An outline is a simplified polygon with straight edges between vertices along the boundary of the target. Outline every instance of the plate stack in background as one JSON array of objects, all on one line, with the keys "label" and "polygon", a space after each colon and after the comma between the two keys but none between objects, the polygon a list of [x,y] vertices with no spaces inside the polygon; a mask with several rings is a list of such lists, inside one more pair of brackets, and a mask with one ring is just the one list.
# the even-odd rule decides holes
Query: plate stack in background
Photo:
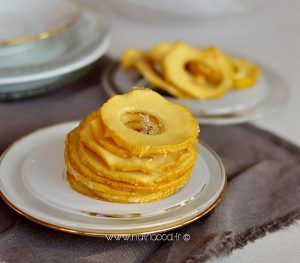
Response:
[{"label": "plate stack in background", "polygon": [[67,0],[29,0],[25,1],[19,0],[0,0],[0,100],[10,100],[34,96],[45,93],[79,77],[85,72],[89,66],[103,55],[109,45],[110,33],[109,25],[103,16],[73,1]]}]

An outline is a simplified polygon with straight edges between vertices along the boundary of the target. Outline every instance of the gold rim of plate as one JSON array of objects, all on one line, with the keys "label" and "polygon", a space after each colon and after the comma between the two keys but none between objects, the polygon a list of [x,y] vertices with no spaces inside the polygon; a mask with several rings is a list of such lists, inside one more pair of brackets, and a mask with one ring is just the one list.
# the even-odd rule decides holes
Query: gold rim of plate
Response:
[{"label": "gold rim of plate", "polygon": [[72,26],[80,17],[82,13],[83,9],[83,5],[77,5],[78,7],[76,11],[73,16],[71,16],[69,20],[62,24],[46,31],[41,32],[35,35],[26,36],[22,37],[9,39],[5,40],[0,40],[0,47],[7,46],[12,46],[16,45],[25,44],[41,40],[44,40],[63,32],[64,31],[68,28]]},{"label": "gold rim of plate", "polygon": [[[215,201],[206,209],[193,217],[181,222],[172,225],[161,227],[156,227],[134,232],[123,232],[115,231],[111,232],[107,231],[89,231],[79,230],[52,224],[45,221],[37,218],[25,212],[21,209],[8,200],[2,191],[0,191],[0,196],[6,204],[16,212],[28,219],[43,226],[53,229],[68,233],[86,236],[106,237],[109,235],[120,235],[118,236],[135,235],[150,234],[166,232],[186,225],[193,222],[206,215],[218,205],[223,198],[227,188],[227,179],[224,168],[221,161],[219,156],[207,145],[205,143],[201,142],[208,150],[218,161],[220,163],[222,172],[222,176],[224,176],[225,180],[223,187],[219,195]],[[11,144],[2,154],[0,158],[0,166],[3,159],[6,154],[11,148],[24,139],[28,136],[46,129],[61,125],[73,123],[71,122],[66,122],[52,125],[38,129],[30,133],[23,136]]]}]

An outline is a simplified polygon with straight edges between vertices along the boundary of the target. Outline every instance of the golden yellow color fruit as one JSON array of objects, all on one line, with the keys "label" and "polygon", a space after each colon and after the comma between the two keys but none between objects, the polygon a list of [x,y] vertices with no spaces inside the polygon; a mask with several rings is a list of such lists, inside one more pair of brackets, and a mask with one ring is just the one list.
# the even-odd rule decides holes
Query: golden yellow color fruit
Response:
[{"label": "golden yellow color fruit", "polygon": [[126,157],[130,157],[131,155],[131,153],[127,150],[117,145],[110,137],[106,136],[105,137],[105,133],[102,121],[100,117],[97,118],[90,123],[92,128],[92,132],[96,141],[103,146],[103,147],[119,156]]},{"label": "golden yellow color fruit", "polygon": [[[168,54],[164,57],[163,64],[165,79],[177,86],[178,88],[192,97],[200,99],[217,98],[223,96],[231,87],[232,82],[227,60],[225,59],[217,48],[213,48],[206,51],[202,52],[181,42],[177,42]],[[220,72],[221,76],[220,83],[215,84],[205,80],[205,74],[203,78],[195,78],[195,76],[188,71],[186,67],[190,61],[199,61],[199,63],[209,66],[211,68],[217,68]]]},{"label": "golden yellow color fruit", "polygon": [[[73,160],[77,160],[77,165],[82,167],[81,164],[83,164],[99,176],[105,177],[114,180],[119,181],[136,184],[140,184],[145,185],[150,184],[160,176],[157,174],[149,175],[145,173],[141,172],[130,172],[130,173],[123,171],[113,171],[100,159],[97,156],[94,152],[86,148],[80,141],[78,132],[74,132],[69,135],[67,149],[69,158]],[[79,157],[76,156],[79,155]]]},{"label": "golden yellow color fruit", "polygon": [[[196,146],[198,131],[198,124],[187,109],[182,106],[168,101],[154,91],[143,89],[136,89],[125,95],[115,96],[108,100],[99,110],[88,115],[75,129],[68,133],[65,144],[65,161],[67,169],[67,179],[71,187],[76,191],[92,198],[113,202],[127,203],[148,202],[162,199],[180,190],[187,182],[192,172],[193,167],[197,159],[198,153]],[[186,125],[176,126],[170,117],[176,115],[176,120]]]},{"label": "golden yellow color fruit", "polygon": [[[260,75],[260,69],[253,63],[243,59],[237,59],[224,53],[218,48],[213,46],[208,48],[201,49],[190,46],[182,42],[177,42],[174,44],[166,42],[160,42],[147,52],[136,48],[130,48],[125,51],[121,60],[121,64],[124,70],[137,70],[151,85],[153,89],[160,89],[177,98],[188,99],[216,99],[223,96],[233,88],[240,89],[251,87],[255,85]],[[131,123],[132,126],[138,127],[138,123]]]},{"label": "golden yellow color fruit", "polygon": [[130,193],[122,194],[118,194],[107,191],[103,191],[103,186],[96,183],[87,182],[84,177],[77,176],[76,177],[69,173],[67,174],[67,178],[69,182],[71,187],[82,194],[96,199],[100,199],[112,202],[125,203],[137,203],[154,201],[159,200],[173,194],[174,193],[185,184],[189,177],[190,171],[188,171],[186,175],[182,177],[175,187],[168,187],[168,189],[164,191],[158,191],[150,193],[142,194],[134,194]]},{"label": "golden yellow color fruit", "polygon": [[170,94],[176,97],[182,98],[187,97],[185,93],[178,90],[171,84],[164,80],[160,74],[158,73],[150,62],[146,60],[144,53],[137,49],[128,49],[124,54],[122,58],[121,64],[123,68],[123,69],[127,70],[132,69],[137,69],[147,81],[156,87],[166,91]]},{"label": "golden yellow color fruit", "polygon": [[239,89],[248,88],[254,85],[257,81],[260,75],[260,69],[254,64],[249,61],[241,59],[238,59],[228,56],[228,59],[232,66],[233,70],[233,87]]},{"label": "golden yellow color fruit", "polygon": [[[139,158],[135,156],[127,157],[120,156],[115,153],[108,150],[104,147],[97,143],[93,134],[91,124],[94,120],[89,123],[87,122],[80,132],[80,137],[83,144],[97,155],[108,166],[113,170],[130,171],[134,171],[151,172],[165,170],[170,167],[177,165],[181,161],[186,159],[192,155],[189,151],[185,150],[167,155],[156,155],[148,157]],[[142,132],[142,123],[134,122],[134,123],[138,124],[135,126],[128,126],[132,129],[136,129]],[[133,122],[129,122],[131,125]]]},{"label": "golden yellow color fruit", "polygon": [[82,194],[93,198],[98,199],[98,198],[92,190],[85,186],[77,182],[74,177],[71,173],[67,172],[67,179],[71,187],[76,191]]},{"label": "golden yellow color fruit", "polygon": [[[120,181],[112,180],[110,176],[105,177],[98,173],[94,173],[91,169],[83,163],[78,153],[80,150],[77,146],[79,136],[78,135],[78,130],[75,130],[68,135],[65,155],[68,171],[71,174],[83,184],[91,190],[97,189],[107,193],[127,194],[124,192],[133,193],[144,193],[142,194],[152,193],[158,191],[165,191],[171,188],[175,188],[177,184],[184,181],[183,176],[186,176],[187,172],[192,168],[197,156],[197,150],[192,150],[193,155],[180,167],[178,167],[174,170],[164,174],[153,176],[149,175],[145,178],[150,180],[143,180],[143,178],[136,180],[136,175],[138,174],[128,173],[125,177],[124,174],[117,173],[115,178],[121,177],[120,179],[126,182]],[[95,159],[99,162],[95,156],[92,158],[87,157],[92,163]],[[98,187],[95,188],[95,182]]]},{"label": "golden yellow color fruit", "polygon": [[140,171],[130,171],[112,170],[102,161],[98,157],[94,152],[79,144],[78,147],[79,155],[82,163],[85,165],[95,173],[101,176],[114,180],[123,182],[136,184],[143,185],[153,185],[157,181],[173,179],[179,176],[193,165],[195,160],[193,154],[188,158],[182,162],[178,164],[175,169],[164,171],[159,172],[147,173]]},{"label": "golden yellow color fruit", "polygon": [[117,190],[129,193],[147,194],[152,193],[159,191],[164,191],[177,186],[178,182],[182,181],[182,177],[186,175],[188,171],[192,169],[190,168],[181,172],[181,174],[174,176],[174,173],[169,177],[165,176],[159,179],[148,185],[143,185],[127,183],[119,181],[112,180],[98,175],[94,173],[82,164],[78,165],[73,163],[71,159],[66,158],[67,166],[69,174],[73,175],[74,179],[79,181],[84,179],[87,186],[90,190],[94,190],[93,186],[95,182],[99,185],[106,186],[104,191],[110,193],[112,189],[112,191]]},{"label": "golden yellow color fruit", "polygon": [[[147,89],[136,89],[124,95],[116,95],[109,99],[100,109],[103,122],[107,128],[107,132],[117,144],[127,149],[134,154],[138,156],[148,156],[154,154],[168,153],[183,150],[194,144],[197,139],[198,133],[198,124],[186,107],[175,103],[170,102],[154,91]],[[122,119],[122,115],[129,113],[141,114],[144,118],[144,124],[145,128],[143,132],[138,132],[126,126]],[[176,122],[170,121],[176,115]],[[156,121],[151,121],[150,116]],[[185,125],[178,125],[183,123]]]}]

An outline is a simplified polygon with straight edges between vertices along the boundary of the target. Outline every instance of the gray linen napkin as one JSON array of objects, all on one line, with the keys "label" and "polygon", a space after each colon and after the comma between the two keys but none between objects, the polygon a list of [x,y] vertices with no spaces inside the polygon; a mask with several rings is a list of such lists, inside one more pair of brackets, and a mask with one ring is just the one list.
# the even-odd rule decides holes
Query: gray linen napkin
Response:
[{"label": "gray linen napkin", "polygon": [[[142,262],[146,261],[159,262],[199,262],[204,261],[212,257],[228,253],[234,249],[239,248],[260,237],[269,231],[273,231],[292,223],[294,219],[300,217],[300,149],[284,140],[276,136],[249,125],[237,125],[221,127],[202,126],[200,138],[210,145],[221,157],[225,165],[229,182],[228,189],[222,202],[210,213],[203,218],[187,226],[169,233],[190,235],[189,242],[182,239],[175,241],[108,241],[102,238],[85,237],[68,234],[45,228],[29,221],[18,215],[0,201],[0,261],[11,262]],[[38,128],[60,122],[81,119],[91,111],[99,107],[106,98],[98,86],[99,71],[108,61],[102,60],[88,75],[63,89],[42,97],[10,103],[0,103],[0,153],[4,150],[10,143],[21,136]]]}]

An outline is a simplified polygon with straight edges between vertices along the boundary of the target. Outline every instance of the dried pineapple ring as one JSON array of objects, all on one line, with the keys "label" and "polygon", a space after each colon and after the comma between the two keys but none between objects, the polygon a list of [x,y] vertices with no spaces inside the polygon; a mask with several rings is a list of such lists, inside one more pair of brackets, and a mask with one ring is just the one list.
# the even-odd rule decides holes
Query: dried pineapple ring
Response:
[{"label": "dried pineapple ring", "polygon": [[[182,176],[175,187],[170,187],[165,190],[151,193],[144,194],[124,195],[111,194],[110,192],[105,192],[99,191],[97,184],[92,186],[95,188],[92,190],[87,186],[91,186],[89,182],[85,181],[84,178],[77,178],[70,173],[69,172],[67,178],[69,182],[71,187],[75,190],[85,195],[95,198],[103,199],[107,201],[125,203],[133,203],[148,202],[162,199],[178,191],[187,181],[191,172],[192,171],[187,171],[186,175]],[[79,179],[83,179],[82,181]]]},{"label": "dried pineapple ring", "polygon": [[130,157],[132,154],[127,150],[118,146],[112,139],[113,138],[105,137],[104,134],[104,128],[101,119],[96,112],[92,112],[84,119],[80,122],[79,128],[80,132],[79,131],[80,135],[84,137],[83,133],[85,132],[85,127],[90,124],[92,128],[92,132],[94,135],[96,141],[106,149],[114,153],[119,156],[126,157]]},{"label": "dried pineapple ring", "polygon": [[155,87],[159,88],[166,91],[170,94],[174,96],[179,98],[183,98],[187,97],[185,93],[183,91],[179,91],[178,89],[171,84],[166,81],[160,76],[158,72],[156,72],[152,65],[145,59],[145,56],[142,51],[132,48],[127,50],[126,50],[122,57],[121,61],[121,65],[123,69],[127,70],[132,69],[134,68],[140,72],[145,79]]},{"label": "dried pineapple ring", "polygon": [[124,197],[125,196],[112,195],[105,193],[100,192],[98,191],[94,191],[94,192],[98,197],[110,202],[127,203],[142,203],[160,200],[174,194],[175,193],[180,190],[181,187],[186,184],[187,181],[189,177],[187,176],[179,186],[175,188],[168,189],[167,191],[161,192],[157,192],[147,195]]},{"label": "dried pineapple ring", "polygon": [[253,63],[249,61],[241,59],[236,59],[232,57],[228,56],[228,59],[231,64],[233,68],[233,87],[239,89],[246,88],[250,87],[254,85],[258,79],[260,75],[260,69]]},{"label": "dried pineapple ring", "polygon": [[[199,50],[180,42],[177,42],[168,54],[164,57],[163,62],[163,67],[164,71],[165,79],[170,82],[177,86],[180,90],[184,91],[191,96],[195,98],[204,99],[208,99],[217,98],[224,95],[230,88],[232,83],[229,68],[228,63],[224,57],[220,54],[219,50],[215,48],[205,53],[199,51]],[[214,64],[216,62],[222,74],[222,82],[218,85],[209,85],[209,83],[202,82],[199,83],[195,77],[186,70],[186,66],[189,62],[194,61],[201,61],[206,62],[209,53],[210,56],[209,60],[214,60]]]},{"label": "dried pineapple ring", "polygon": [[[117,144],[127,149],[135,155],[140,156],[146,156],[177,151],[186,149],[195,144],[198,134],[198,124],[189,111],[184,106],[170,102],[152,90],[146,89],[136,89],[124,95],[116,95],[112,97],[104,104],[100,110],[101,117],[105,125],[107,134],[112,137]],[[128,112],[132,112],[140,113],[151,116],[156,119],[159,125],[155,126],[145,121],[145,127],[149,127],[149,132],[148,134],[135,131],[126,126],[122,121],[122,116]],[[156,134],[151,133],[152,127],[163,127]],[[171,120],[176,116],[176,122]]]},{"label": "dried pineapple ring", "polygon": [[146,53],[146,57],[150,60],[156,63],[161,64],[162,60],[167,53],[171,50],[173,45],[169,43],[165,42],[163,42],[154,46],[150,51]]},{"label": "dried pineapple ring", "polygon": [[161,183],[161,182],[170,181],[172,177],[173,179],[177,178],[185,171],[193,166],[195,162],[195,159],[193,155],[172,169],[165,172],[159,172],[147,173],[135,171],[128,171],[110,170],[108,166],[106,166],[96,154],[85,147],[79,143],[79,156],[82,163],[92,170],[92,171],[100,176],[103,176],[109,179],[128,183],[132,184],[136,184],[148,186],[152,185],[153,187],[156,182]]},{"label": "dried pineapple ring", "polygon": [[110,137],[105,137],[104,134],[104,129],[103,124],[100,117],[98,115],[97,118],[92,120],[90,123],[92,130],[93,135],[96,141],[106,149],[110,151],[119,156],[124,157],[129,157],[133,155],[127,150],[118,146]]},{"label": "dried pineapple ring", "polygon": [[121,195],[125,196],[134,195],[139,195],[139,193],[124,191],[116,189],[113,188],[108,185],[101,183],[93,181],[79,174],[72,174],[70,171],[69,173],[73,175],[74,179],[78,182],[82,184],[88,188],[93,191],[96,190],[104,193],[108,193],[114,195]]},{"label": "dried pineapple ring", "polygon": [[192,169],[192,167],[182,171],[182,173],[176,176],[172,175],[165,176],[155,183],[148,186],[145,186],[134,184],[125,183],[125,182],[111,180],[104,177],[99,176],[81,164],[79,166],[67,158],[66,159],[68,173],[69,173],[75,177],[82,176],[92,183],[92,182],[96,182],[110,187],[114,189],[131,193],[135,193],[144,194],[151,193],[159,191],[165,191],[171,187],[175,187],[179,179],[185,174],[187,170]]},{"label": "dried pineapple ring", "polygon": [[227,58],[218,48],[214,47],[210,47],[201,51],[204,59],[200,61],[191,62],[187,65],[191,70],[192,65],[192,73],[199,76],[203,76],[207,81],[207,83],[211,83],[216,86],[226,82],[228,86],[232,87],[232,80],[233,72],[232,67]]},{"label": "dried pineapple ring", "polygon": [[110,168],[91,151],[85,148],[80,142],[79,138],[78,129],[68,135],[67,146],[66,150],[67,152],[67,159],[71,161],[75,165],[81,167],[82,164],[90,169],[100,176],[102,176],[112,180],[125,182],[134,184],[147,185],[153,184],[153,182],[161,176],[157,173],[149,174],[141,172],[112,171]]},{"label": "dried pineapple ring", "polygon": [[80,193],[89,197],[96,199],[98,199],[94,192],[85,186],[76,182],[75,178],[74,177],[71,173],[67,172],[67,181],[68,181],[71,188]]},{"label": "dried pineapple ring", "polygon": [[122,189],[115,188],[108,184],[104,184],[100,182],[94,181],[88,177],[86,177],[82,175],[75,170],[73,169],[74,170],[69,170],[68,173],[73,176],[76,181],[84,185],[91,190],[94,190],[102,192],[111,194],[127,196],[132,195],[147,195],[156,192],[166,191],[171,188],[175,188],[179,186],[184,178],[185,178],[190,175],[191,168],[185,171],[179,176],[173,180],[161,185],[157,186],[158,187],[149,188],[148,191],[141,192],[135,191],[130,191]]},{"label": "dried pineapple ring", "polygon": [[[84,125],[80,131],[80,139],[83,144],[98,155],[112,170],[131,171],[140,171],[144,172],[149,173],[156,171],[160,171],[166,168],[166,164],[168,164],[167,167],[178,165],[178,163],[183,161],[189,157],[190,157],[191,153],[186,151],[181,151],[177,153],[172,153],[166,156],[162,155],[157,155],[150,157],[145,158],[129,157],[130,158],[118,156],[113,153],[109,151],[99,144],[98,144],[93,135],[91,127],[91,122],[87,121]],[[139,127],[139,131],[143,129],[143,127]],[[142,126],[142,123],[138,123],[139,126]],[[92,122],[95,119],[91,119]]]},{"label": "dried pineapple ring", "polygon": [[129,192],[133,192],[142,194],[153,193],[151,192],[162,191],[168,189],[169,187],[174,185],[174,182],[176,182],[176,179],[162,182],[148,186],[144,186],[140,185],[126,183],[124,182],[111,180],[104,177],[99,176],[88,169],[90,168],[85,167],[82,165],[78,166],[70,163],[73,161],[69,161],[67,157],[66,159],[67,163],[67,172],[76,177],[79,175],[83,176],[88,180],[99,183],[104,184],[114,189]]},{"label": "dried pineapple ring", "polygon": [[[112,180],[132,184],[147,186],[155,186],[154,184],[157,182],[163,182],[176,178],[185,171],[193,166],[196,160],[197,153],[196,155],[194,151],[192,156],[182,162],[177,166],[169,171],[160,173],[156,172],[151,174],[147,173],[133,171],[129,172],[121,171],[113,171],[107,166],[105,164],[98,156],[91,151],[84,147],[78,140],[76,132],[70,134],[67,144],[66,154],[66,158],[71,164],[73,166],[80,170],[83,173],[89,176],[93,176],[95,173],[99,178],[103,177]],[[93,174],[90,173],[91,170]]]},{"label": "dried pineapple ring", "polygon": [[201,61],[191,61],[193,62],[189,62],[186,67],[188,71],[192,74],[196,76],[205,76],[203,77],[214,84],[217,84],[221,82],[222,78],[222,74],[217,70],[213,68],[212,68],[203,62]]}]

